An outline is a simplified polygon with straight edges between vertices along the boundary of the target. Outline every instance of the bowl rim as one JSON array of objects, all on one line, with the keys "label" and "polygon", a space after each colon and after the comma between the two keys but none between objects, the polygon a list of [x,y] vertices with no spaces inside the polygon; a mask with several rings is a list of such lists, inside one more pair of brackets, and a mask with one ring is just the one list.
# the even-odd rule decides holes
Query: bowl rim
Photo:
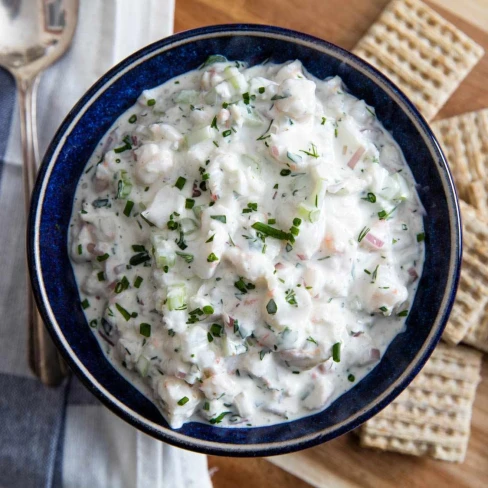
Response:
[{"label": "bowl rim", "polygon": [[[27,228],[27,252],[29,273],[38,308],[52,338],[64,359],[86,387],[107,407],[130,424],[148,434],[178,447],[212,455],[228,455],[240,457],[284,454],[314,446],[337,437],[357,427],[385,407],[406,388],[423,366],[439,341],[453,304],[459,279],[462,250],[462,235],[460,211],[456,191],[450,171],[439,144],[424,118],[401,90],[375,68],[352,53],[325,40],[294,30],[262,24],[218,24],[181,32],[155,42],[135,52],[110,69],[89,88],[66,116],[56,133],[43,159],[32,196]],[[194,438],[148,420],[129,408],[108,391],[93,377],[73,351],[54,315],[44,286],[39,245],[39,231],[45,193],[51,172],[68,135],[74,128],[88,107],[113,83],[132,68],[175,47],[190,43],[196,40],[233,35],[266,37],[300,44],[341,60],[374,81],[401,107],[423,138],[433,160],[440,164],[439,172],[447,202],[451,224],[451,254],[449,264],[449,274],[439,310],[426,341],[400,377],[372,402],[343,421],[327,429],[285,441],[254,444],[229,444]]]}]

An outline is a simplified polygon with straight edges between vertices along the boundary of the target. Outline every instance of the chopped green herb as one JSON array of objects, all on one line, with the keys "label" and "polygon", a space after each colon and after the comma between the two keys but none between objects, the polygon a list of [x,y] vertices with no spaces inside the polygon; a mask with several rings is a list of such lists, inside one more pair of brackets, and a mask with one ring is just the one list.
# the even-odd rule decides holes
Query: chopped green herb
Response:
[{"label": "chopped green herb", "polygon": [[270,129],[272,124],[274,121],[274,119],[273,118],[270,122],[268,127],[264,133],[258,138],[257,137],[258,142],[259,140],[263,140],[270,137],[269,134],[267,137],[266,135]]},{"label": "chopped green herb", "polygon": [[122,292],[129,288],[130,284],[127,278],[124,276],[121,281],[117,282],[117,283],[114,290],[117,294]]},{"label": "chopped green herb", "polygon": [[383,312],[384,313],[386,313],[388,311],[387,307],[383,306],[378,308],[380,309],[379,310]]},{"label": "chopped green herb", "polygon": [[247,92],[242,95],[244,103],[247,105],[250,103],[250,96],[248,92]]},{"label": "chopped green herb", "polygon": [[334,362],[340,362],[341,354],[341,344],[339,341],[332,346],[332,357]]},{"label": "chopped green herb", "polygon": [[192,209],[194,207],[195,201],[194,199],[186,199],[185,204],[185,208],[188,209]]},{"label": "chopped green herb", "polygon": [[119,311],[126,321],[129,321],[131,317],[131,315],[127,310],[117,303],[115,305],[118,311]]},{"label": "chopped green herb", "polygon": [[100,256],[97,256],[97,260],[98,262],[102,262],[108,259],[109,258],[109,254],[106,253]]},{"label": "chopped green herb", "polygon": [[213,342],[213,340],[214,340],[212,335],[209,331],[207,334],[207,338],[209,343]]},{"label": "chopped green herb", "polygon": [[105,281],[105,276],[103,271],[99,271],[97,275],[99,281]]},{"label": "chopped green herb", "polygon": [[156,100],[154,99],[150,99],[147,101],[147,105],[150,106],[154,106],[156,104]]},{"label": "chopped green herb", "polygon": [[143,281],[143,278],[137,275],[134,281],[134,286],[135,288],[139,288]]},{"label": "chopped green herb", "polygon": [[144,252],[141,252],[131,257],[129,261],[130,265],[135,266],[139,265],[151,260],[151,258],[147,252],[148,251]]},{"label": "chopped green herb", "polygon": [[325,117],[322,117],[321,125],[325,125],[326,119]]},{"label": "chopped green herb", "polygon": [[77,248],[78,254],[79,255],[81,255],[83,251],[82,246],[82,244],[79,244]]},{"label": "chopped green herb", "polygon": [[168,335],[171,337],[174,337],[175,335],[175,331],[173,329],[169,329],[168,331]]},{"label": "chopped green herb", "polygon": [[364,227],[359,234],[358,238],[358,242],[361,242],[366,236],[369,233],[370,229],[371,228]]},{"label": "chopped green herb", "polygon": [[376,195],[374,193],[370,192],[368,192],[367,195],[367,197],[361,199],[371,202],[369,203],[375,203],[376,201]]},{"label": "chopped green herb", "polygon": [[182,190],[185,185],[186,181],[186,178],[179,176],[175,184],[175,188],[176,187],[181,190]]},{"label": "chopped green herb", "polygon": [[226,216],[224,215],[212,215],[211,218],[215,220],[219,221],[223,223],[226,223]]},{"label": "chopped green herb", "polygon": [[129,200],[127,200],[125,207],[123,211],[124,215],[128,217],[129,217],[134,206],[134,202]]},{"label": "chopped green herb", "polygon": [[212,242],[214,240],[215,234],[214,234],[206,241],[205,242],[207,243]]},{"label": "chopped green herb", "polygon": [[265,87],[260,87],[258,90],[259,93],[261,94],[265,92]]},{"label": "chopped green herb", "polygon": [[85,298],[81,303],[81,305],[84,310],[90,307],[90,305],[89,301]]},{"label": "chopped green herb", "polygon": [[319,154],[318,154],[316,146],[312,143],[311,144],[311,148],[309,151],[301,150],[299,151],[310,156],[314,158],[319,158]]},{"label": "chopped green herb", "polygon": [[266,236],[272,237],[277,239],[286,240],[290,240],[290,234],[281,230],[273,228],[269,225],[259,222],[255,222],[251,227]]},{"label": "chopped green herb", "polygon": [[232,133],[232,131],[230,130],[226,130],[222,132],[223,137],[227,137],[231,135]]},{"label": "chopped green herb", "polygon": [[219,259],[214,253],[210,253],[207,258],[207,262],[214,262],[219,260]]},{"label": "chopped green herb", "polygon": [[417,242],[419,242],[419,243],[425,240],[425,233],[422,232],[422,233],[417,234]]},{"label": "chopped green herb", "polygon": [[271,298],[266,306],[266,307],[268,314],[272,315],[276,314],[277,310],[277,306],[275,301],[272,299]]},{"label": "chopped green herb", "polygon": [[280,175],[283,176],[289,176],[291,174],[291,170],[289,169],[283,169],[280,171]]},{"label": "chopped green herb", "polygon": [[223,327],[220,325],[215,323],[211,325],[210,330],[211,334],[215,337],[221,337],[223,331]]},{"label": "chopped green herb", "polygon": [[132,124],[134,124],[137,120],[137,116],[134,114],[129,118],[128,122]]},{"label": "chopped green herb", "polygon": [[353,374],[349,374],[348,377],[348,381],[353,382],[355,381],[355,376]]},{"label": "chopped green herb", "polygon": [[312,337],[310,335],[307,339],[307,341],[316,344],[314,345],[318,345],[318,342]]},{"label": "chopped green herb", "polygon": [[117,148],[114,148],[114,152],[117,153],[121,153],[126,151],[132,149],[132,145],[129,136],[127,136],[123,138],[124,146],[121,146]]},{"label": "chopped green herb", "polygon": [[378,264],[372,274],[372,282],[373,284],[376,280],[379,267],[379,266]]},{"label": "chopped green herb", "polygon": [[404,317],[408,316],[408,310],[403,310],[397,314],[400,317]]},{"label": "chopped green herb", "polygon": [[182,406],[189,402],[189,398],[185,396],[185,397],[182,398],[177,402],[179,406]]},{"label": "chopped green herb", "polygon": [[299,218],[294,218],[293,223],[294,226],[299,227],[301,224],[302,220]]},{"label": "chopped green herb", "polygon": [[147,323],[142,323],[140,324],[140,328],[139,330],[141,335],[145,337],[150,337],[151,335],[151,324]]},{"label": "chopped green herb", "polygon": [[209,421],[212,425],[214,424],[221,423],[224,417],[233,412],[223,412],[218,416],[209,420]]},{"label": "chopped green herb", "polygon": [[193,262],[194,258],[194,255],[189,253],[179,252],[181,251],[175,251],[176,255],[180,256],[186,263],[190,263]]},{"label": "chopped green herb", "polygon": [[94,319],[89,322],[89,326],[92,328],[96,328],[98,324],[97,319]]},{"label": "chopped green herb", "polygon": [[211,126],[211,128],[213,128],[218,130],[217,121],[217,117],[215,116],[212,121]]}]

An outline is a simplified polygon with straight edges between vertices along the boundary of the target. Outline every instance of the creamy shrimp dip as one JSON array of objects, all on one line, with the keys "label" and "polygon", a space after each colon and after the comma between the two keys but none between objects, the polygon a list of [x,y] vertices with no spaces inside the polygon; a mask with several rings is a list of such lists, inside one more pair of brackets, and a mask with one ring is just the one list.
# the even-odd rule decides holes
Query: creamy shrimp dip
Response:
[{"label": "creamy shrimp dip", "polygon": [[251,67],[213,55],[202,67],[142,93],[136,105],[120,117],[95,151],[80,181],[75,198],[70,233],[70,251],[86,318],[113,365],[155,403],[174,429],[191,419],[221,426],[258,426],[292,420],[322,410],[364,377],[376,365],[395,336],[403,330],[423,267],[424,241],[422,210],[410,171],[397,144],[379,122],[372,107],[348,93],[338,76],[322,81],[307,74],[298,60],[282,65],[267,64]]}]

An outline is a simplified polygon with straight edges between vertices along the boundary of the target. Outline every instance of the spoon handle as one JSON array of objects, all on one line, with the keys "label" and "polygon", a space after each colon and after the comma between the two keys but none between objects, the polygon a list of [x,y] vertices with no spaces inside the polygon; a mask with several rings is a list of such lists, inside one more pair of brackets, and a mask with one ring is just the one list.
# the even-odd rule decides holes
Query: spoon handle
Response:
[{"label": "spoon handle", "polygon": [[[39,377],[41,382],[49,386],[57,386],[66,374],[66,370],[50,337],[35,304],[35,301],[29,286],[27,299],[28,323],[28,344],[29,364],[35,375]],[[23,150],[23,174],[24,192],[25,214],[28,215],[31,195],[36,178],[38,166],[38,143],[36,125],[36,96],[39,77],[28,79],[17,79],[17,86],[20,114],[22,146]]]}]

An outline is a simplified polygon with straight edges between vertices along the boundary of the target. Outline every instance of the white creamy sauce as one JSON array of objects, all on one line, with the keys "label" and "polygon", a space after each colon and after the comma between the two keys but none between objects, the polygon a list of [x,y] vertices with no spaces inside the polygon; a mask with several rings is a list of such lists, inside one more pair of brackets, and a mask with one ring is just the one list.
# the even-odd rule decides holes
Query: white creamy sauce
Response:
[{"label": "white creamy sauce", "polygon": [[322,81],[305,73],[299,61],[279,65],[262,65],[249,68],[238,62],[215,62],[142,93],[137,104],[120,117],[100,144],[87,165],[75,197],[70,236],[70,251],[86,318],[114,366],[157,405],[174,429],[191,419],[221,426],[257,426],[283,422],[319,412],[359,381],[377,365],[391,341],[403,328],[422,271],[424,252],[422,210],[410,172],[399,147],[377,119],[374,109],[347,92],[338,76]]}]

